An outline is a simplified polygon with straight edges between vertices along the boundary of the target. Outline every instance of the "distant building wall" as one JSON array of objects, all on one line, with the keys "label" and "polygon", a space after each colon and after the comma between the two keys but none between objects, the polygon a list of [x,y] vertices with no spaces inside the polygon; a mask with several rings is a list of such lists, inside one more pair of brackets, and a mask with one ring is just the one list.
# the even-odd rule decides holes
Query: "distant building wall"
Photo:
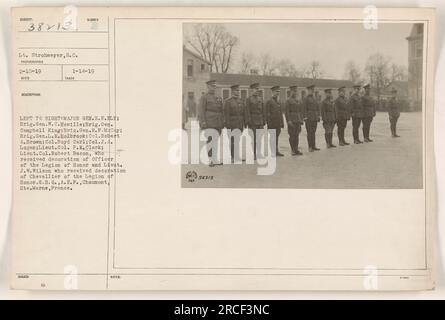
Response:
[{"label": "distant building wall", "polygon": [[[207,91],[207,87],[206,82],[210,80],[210,67],[208,63],[192,52],[185,48],[183,48],[183,117],[190,116],[196,116],[197,112],[197,107],[202,93]],[[186,114],[186,110],[188,110],[188,114]]]},{"label": "distant building wall", "polygon": [[423,43],[424,25],[420,23],[421,24],[414,24],[411,33],[409,37],[407,37],[409,50],[408,55],[408,96],[410,108],[413,111],[420,111],[422,107],[422,89],[423,67]]},{"label": "distant building wall", "polygon": [[288,77],[276,76],[251,75],[239,74],[229,74],[211,73],[211,79],[215,80],[217,85],[217,95],[225,99],[231,96],[231,91],[230,86],[236,84],[240,85],[241,97],[244,99],[252,94],[252,91],[249,86],[254,83],[260,83],[260,91],[264,101],[270,100],[272,94],[271,87],[276,86],[280,86],[280,101],[284,101],[290,96],[290,86],[297,86],[297,97],[300,98],[303,90],[307,93],[306,86],[313,84],[316,86],[315,91],[319,93],[321,100],[325,98],[324,89],[334,89],[332,90],[335,99],[338,95],[337,89],[342,86],[346,87],[346,96],[348,97],[353,90],[352,87],[352,82],[345,80],[323,79],[315,79]]},{"label": "distant building wall", "polygon": [[[225,99],[231,96],[231,92],[230,85],[217,84],[217,89],[216,94],[224,99]],[[262,86],[261,85],[260,89],[263,100],[266,101],[270,99],[272,95],[271,86],[266,84]],[[286,101],[290,94],[290,90],[289,87],[281,87],[280,92],[279,101]],[[240,86],[240,90],[241,98],[244,99],[252,94],[252,90],[247,86]],[[323,101],[325,97],[324,90],[329,88],[325,87],[316,87],[315,91],[318,91]],[[305,91],[307,95],[307,88],[297,88],[297,97],[301,98],[302,91]],[[331,88],[334,99],[338,98],[338,93],[337,88]],[[346,88],[346,97],[349,97],[353,90],[352,88]]]}]

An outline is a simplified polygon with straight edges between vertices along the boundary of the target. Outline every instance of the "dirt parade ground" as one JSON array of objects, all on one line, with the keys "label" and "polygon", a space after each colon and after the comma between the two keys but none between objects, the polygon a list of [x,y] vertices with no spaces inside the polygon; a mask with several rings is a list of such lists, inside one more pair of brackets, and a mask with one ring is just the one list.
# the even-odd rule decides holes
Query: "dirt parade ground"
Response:
[{"label": "dirt parade ground", "polygon": [[[346,129],[346,139],[351,145],[342,147],[338,146],[337,127],[334,131],[334,143],[338,148],[327,149],[324,137],[324,131],[321,121],[318,125],[317,132],[317,145],[321,150],[309,154],[306,133],[304,126],[300,135],[300,145],[299,149],[303,152],[303,156],[292,156],[289,144],[287,129],[283,129],[279,138],[279,151],[285,155],[276,159],[276,169],[273,175],[257,175],[258,164],[230,164],[211,167],[204,164],[193,165],[189,164],[182,165],[182,186],[188,188],[283,188],[322,189],[417,189],[423,186],[422,113],[402,113],[399,120],[398,129],[399,138],[392,138],[389,125],[388,114],[383,112],[378,112],[372,124],[371,137],[375,142],[353,145],[351,120]],[[190,128],[189,123],[185,128]]]}]

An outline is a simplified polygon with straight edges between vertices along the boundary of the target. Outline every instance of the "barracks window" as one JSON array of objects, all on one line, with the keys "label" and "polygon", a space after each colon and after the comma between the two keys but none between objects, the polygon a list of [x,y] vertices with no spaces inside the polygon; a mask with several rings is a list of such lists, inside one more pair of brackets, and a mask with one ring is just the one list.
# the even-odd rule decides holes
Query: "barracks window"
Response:
[{"label": "barracks window", "polygon": [[291,95],[291,90],[290,89],[286,89],[286,98],[289,99]]},{"label": "barracks window", "polygon": [[188,59],[187,64],[187,77],[193,77],[193,59]]},{"label": "barracks window", "polygon": [[421,58],[423,54],[423,44],[419,43],[416,45],[416,49],[415,54],[416,58]]},{"label": "barracks window", "polygon": [[248,91],[247,89],[243,89],[239,92],[241,92],[241,99],[243,100],[247,99]]},{"label": "barracks window", "polygon": [[230,96],[230,89],[223,89],[222,92],[223,100],[228,99]]}]

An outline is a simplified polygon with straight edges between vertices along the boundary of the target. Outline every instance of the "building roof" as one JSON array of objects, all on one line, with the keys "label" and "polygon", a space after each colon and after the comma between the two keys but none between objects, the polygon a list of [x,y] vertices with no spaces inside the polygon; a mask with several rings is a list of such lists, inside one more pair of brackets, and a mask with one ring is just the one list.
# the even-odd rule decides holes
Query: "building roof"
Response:
[{"label": "building roof", "polygon": [[397,89],[399,95],[404,96],[408,96],[408,81],[393,81],[384,89],[385,93],[391,93],[391,92],[393,88]]},{"label": "building roof", "polygon": [[411,40],[423,38],[424,28],[424,27],[423,23],[417,23],[413,25],[410,35],[405,39],[410,40]]},{"label": "building roof", "polygon": [[296,86],[305,88],[313,83],[316,87],[327,88],[338,88],[343,86],[348,87],[353,87],[353,82],[346,80],[324,79],[298,78],[294,77],[274,76],[243,74],[214,73],[213,73],[209,76],[212,80],[216,80],[217,84],[230,86],[228,85],[238,84],[242,86],[246,86],[258,82],[261,87],[265,87],[280,86],[285,87]]},{"label": "building roof", "polygon": [[[381,90],[381,95],[388,95],[388,96],[392,95],[392,89],[394,89],[394,88],[398,91],[398,95],[404,97],[408,96],[408,81],[393,81]],[[377,91],[376,88],[372,88],[372,94],[377,95]]]},{"label": "building roof", "polygon": [[211,63],[205,59],[201,57],[201,56],[194,52],[189,49],[184,45],[183,47],[183,51],[186,52],[191,55],[197,59],[198,59],[203,62],[208,63],[206,64],[211,65]]}]

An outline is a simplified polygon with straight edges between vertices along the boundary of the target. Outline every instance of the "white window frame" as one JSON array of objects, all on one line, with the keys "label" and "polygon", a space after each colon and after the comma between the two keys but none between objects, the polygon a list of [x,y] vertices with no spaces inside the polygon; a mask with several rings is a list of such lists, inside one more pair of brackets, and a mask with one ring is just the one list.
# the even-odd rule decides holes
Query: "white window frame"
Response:
[{"label": "white window frame", "polygon": [[[222,99],[226,99],[231,97],[231,89],[229,88],[222,88],[221,95],[222,95]],[[227,98],[224,98],[224,91],[226,91],[226,89],[229,93]]]},{"label": "white window frame", "polygon": [[[290,94],[291,90],[290,88],[286,88],[285,91],[285,98],[288,99],[290,98]],[[297,91],[297,97],[298,95],[298,89]]]},{"label": "white window frame", "polygon": [[243,91],[246,92],[246,98],[245,98],[246,100],[249,96],[249,89],[247,88],[241,88],[240,91],[240,98],[242,98],[242,93]]},{"label": "white window frame", "polygon": [[[194,68],[195,64],[194,59],[187,59],[187,77],[189,78],[193,78],[194,76],[194,72],[195,72]],[[191,73],[193,74],[189,75],[188,70],[189,72],[189,67],[191,67]],[[191,62],[191,64],[188,63]]]},{"label": "white window frame", "polygon": [[[423,43],[416,43],[414,47],[415,47],[414,57],[417,59],[421,59],[419,58],[423,57],[424,48],[423,47]],[[418,55],[418,50],[421,50],[422,54],[420,55]]]}]

